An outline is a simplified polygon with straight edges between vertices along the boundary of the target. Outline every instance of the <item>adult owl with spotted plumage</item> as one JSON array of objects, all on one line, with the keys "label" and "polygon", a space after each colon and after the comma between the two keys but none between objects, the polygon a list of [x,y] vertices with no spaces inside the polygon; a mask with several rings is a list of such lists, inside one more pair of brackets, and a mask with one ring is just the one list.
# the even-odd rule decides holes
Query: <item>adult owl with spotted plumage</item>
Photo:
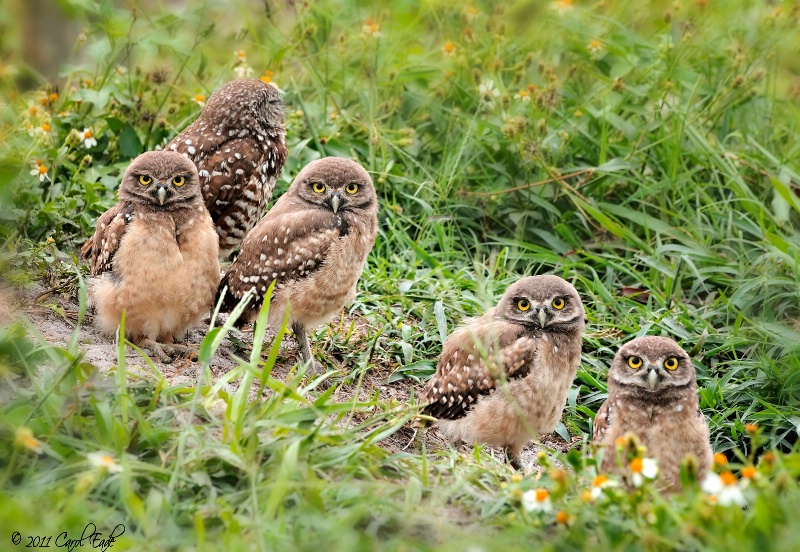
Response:
[{"label": "adult owl with spotted plumage", "polygon": [[622,346],[613,359],[608,378],[608,397],[596,414],[593,426],[593,442],[605,449],[601,468],[605,473],[624,472],[628,466],[621,466],[616,454],[616,440],[632,432],[646,448],[646,455],[657,460],[660,484],[670,491],[680,490],[680,464],[686,455],[693,455],[697,459],[698,476],[702,479],[709,469],[712,459],[708,425],[699,407],[695,368],[688,354],[674,341],[666,337],[647,336],[634,339]]},{"label": "adult owl with spotted plumage", "polygon": [[436,428],[451,442],[481,443],[504,448],[513,467],[521,469],[521,450],[536,434],[552,432],[561,418],[569,390],[580,362],[582,334],[585,323],[585,312],[579,295],[573,286],[558,276],[543,275],[524,278],[509,286],[498,304],[481,317],[469,321],[447,338],[435,374],[428,382],[418,401],[424,405],[423,413],[437,418]]},{"label": "adult owl with spotted plumage", "polygon": [[171,141],[164,149],[182,154],[194,162],[198,170],[202,194],[219,236],[220,259],[228,258],[239,246],[247,232],[257,223],[265,211],[287,156],[282,95],[274,84],[255,79],[241,79],[226,83],[210,96],[198,118]]},{"label": "adult owl with spotted plumage", "polygon": [[320,368],[312,360],[307,330],[328,321],[355,297],[357,282],[376,238],[378,202],[375,189],[369,174],[358,163],[344,158],[328,157],[311,162],[301,170],[287,191],[243,240],[240,253],[227,270],[219,286],[223,312],[230,311],[246,293],[251,292],[255,295],[237,324],[255,320],[271,284],[275,283],[269,310],[269,324],[274,328],[280,327],[288,308],[288,322],[296,336],[301,363],[311,363],[316,371]]}]

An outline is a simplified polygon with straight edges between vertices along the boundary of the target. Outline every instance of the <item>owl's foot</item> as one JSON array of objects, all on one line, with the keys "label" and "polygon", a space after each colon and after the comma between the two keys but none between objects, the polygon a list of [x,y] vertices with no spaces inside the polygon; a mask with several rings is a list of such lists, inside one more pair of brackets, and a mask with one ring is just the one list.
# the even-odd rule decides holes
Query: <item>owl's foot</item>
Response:
[{"label": "owl's foot", "polygon": [[521,450],[509,446],[504,449],[507,458],[512,468],[518,471],[523,471],[524,466],[523,465],[521,455]]},{"label": "owl's foot", "polygon": [[153,356],[157,358],[159,362],[167,364],[172,363],[175,358],[195,358],[197,354],[196,350],[190,346],[182,344],[171,344],[161,343],[148,339],[143,339],[138,344],[140,347],[145,349]]},{"label": "owl's foot", "polygon": [[298,347],[297,354],[297,359],[298,363],[309,367],[308,375],[319,375],[325,373],[320,363],[315,360],[311,354],[310,346],[305,327],[299,324],[292,324],[292,330],[295,335]]},{"label": "owl's foot", "polygon": [[422,420],[415,420],[411,425],[413,430],[413,434],[410,440],[402,450],[404,451],[413,445],[413,450],[418,453],[424,452],[425,440],[427,433],[426,423]]}]

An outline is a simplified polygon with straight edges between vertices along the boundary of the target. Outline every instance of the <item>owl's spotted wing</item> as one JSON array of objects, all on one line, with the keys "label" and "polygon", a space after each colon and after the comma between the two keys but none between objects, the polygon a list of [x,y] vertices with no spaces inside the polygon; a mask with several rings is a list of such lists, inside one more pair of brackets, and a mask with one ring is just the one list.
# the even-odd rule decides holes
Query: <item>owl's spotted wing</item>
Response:
[{"label": "owl's spotted wing", "polygon": [[119,203],[99,217],[95,233],[81,249],[81,254],[89,260],[91,276],[95,276],[112,269],[113,257],[119,247],[121,239],[125,232],[127,224],[133,219],[134,214],[133,209],[129,204]]},{"label": "owl's spotted wing", "polygon": [[610,401],[606,400],[601,406],[595,416],[593,424],[593,435],[592,442],[599,445],[603,443],[608,428],[611,424],[612,407]]},{"label": "owl's spotted wing", "polygon": [[92,259],[94,249],[95,239],[100,229],[104,229],[107,225],[109,221],[113,219],[122,209],[122,205],[118,203],[101,215],[98,219],[96,226],[96,232],[91,236],[87,240],[80,248],[80,258],[90,261],[90,269],[93,264]]},{"label": "owl's spotted wing", "polygon": [[495,320],[488,315],[475,324],[458,330],[447,339],[435,374],[427,384],[420,398],[420,402],[425,405],[424,412],[434,417],[446,419],[457,419],[465,415],[481,395],[489,394],[501,381],[525,377],[529,373],[534,360],[536,347],[535,338],[527,334],[522,327]]},{"label": "owl's spotted wing", "polygon": [[304,210],[293,212],[284,212],[277,206],[255,226],[243,241],[241,253],[228,269],[219,286],[220,294],[226,284],[229,290],[223,303],[223,310],[231,309],[250,289],[254,290],[257,300],[253,306],[259,305],[271,283],[304,278],[319,269],[332,245],[348,232],[348,226],[341,217],[322,210]]}]

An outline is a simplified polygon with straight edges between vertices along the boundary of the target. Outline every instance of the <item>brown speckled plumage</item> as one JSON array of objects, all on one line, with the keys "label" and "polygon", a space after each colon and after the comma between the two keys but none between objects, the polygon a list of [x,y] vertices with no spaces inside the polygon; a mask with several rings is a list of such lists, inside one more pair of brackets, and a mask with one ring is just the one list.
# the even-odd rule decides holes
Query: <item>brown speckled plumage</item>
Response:
[{"label": "brown speckled plumage", "polygon": [[[585,314],[579,295],[573,286],[559,277],[544,275],[523,278],[509,287],[498,305],[482,316],[468,322],[448,337],[435,374],[427,384],[420,398],[425,413],[438,418],[437,427],[452,442],[482,443],[505,448],[513,466],[520,468],[519,453],[534,435],[554,431],[565,406],[568,392],[580,362],[581,341]],[[565,301],[561,310],[553,307],[560,300]]]},{"label": "brown speckled plumage", "polygon": [[220,239],[220,258],[227,258],[240,244],[245,235],[258,221],[265,211],[287,156],[282,98],[278,87],[256,79],[242,79],[228,82],[211,95],[198,118],[170,142],[164,150],[182,153],[196,164],[204,200],[214,222]]},{"label": "brown speckled plumage", "polygon": [[[668,492],[680,489],[680,463],[687,454],[696,456],[699,478],[703,478],[711,464],[712,456],[707,423],[700,410],[697,394],[695,369],[689,356],[673,340],[662,337],[649,336],[635,339],[625,344],[614,357],[608,376],[608,398],[598,411],[593,426],[593,443],[604,446],[604,455],[601,469],[605,472],[625,473],[626,467],[619,466],[615,449],[616,440],[630,432],[647,448],[646,456],[657,459],[660,472],[660,483]],[[674,357],[678,366],[673,370],[667,369],[665,363]],[[628,364],[631,357],[641,360],[641,365],[635,369]]]},{"label": "brown speckled plumage", "polygon": [[169,362],[172,354],[186,352],[186,347],[171,345],[174,339],[183,337],[211,307],[219,276],[217,237],[211,219],[202,199],[195,166],[181,155],[173,152],[147,152],[133,160],[124,175],[119,192],[119,203],[100,217],[87,254],[90,264],[90,299],[97,309],[96,320],[101,330],[108,335],[115,335],[124,310],[126,335],[133,341],[150,349],[161,361]]},{"label": "brown speckled plumage", "polygon": [[251,302],[239,323],[250,321],[256,317],[271,282],[276,282],[270,306],[269,324],[279,328],[289,307],[289,323],[297,335],[301,360],[307,362],[311,360],[305,331],[329,320],[354,298],[358,281],[368,254],[374,245],[377,229],[377,198],[371,178],[359,164],[344,158],[330,157],[311,162],[300,172],[286,192],[244,239],[240,254],[227,270],[219,287],[229,287],[223,302],[223,311],[229,311],[251,288],[255,293],[255,300]]}]

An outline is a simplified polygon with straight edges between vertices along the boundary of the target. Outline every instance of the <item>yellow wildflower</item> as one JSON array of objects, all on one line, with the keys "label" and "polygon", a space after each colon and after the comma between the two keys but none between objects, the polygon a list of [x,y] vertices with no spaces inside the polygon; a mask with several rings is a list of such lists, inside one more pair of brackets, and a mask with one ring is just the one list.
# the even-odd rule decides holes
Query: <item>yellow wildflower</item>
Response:
[{"label": "yellow wildflower", "polygon": [[17,447],[26,449],[37,454],[43,454],[43,448],[41,442],[34,437],[32,430],[26,427],[21,427],[16,431],[14,443]]}]

